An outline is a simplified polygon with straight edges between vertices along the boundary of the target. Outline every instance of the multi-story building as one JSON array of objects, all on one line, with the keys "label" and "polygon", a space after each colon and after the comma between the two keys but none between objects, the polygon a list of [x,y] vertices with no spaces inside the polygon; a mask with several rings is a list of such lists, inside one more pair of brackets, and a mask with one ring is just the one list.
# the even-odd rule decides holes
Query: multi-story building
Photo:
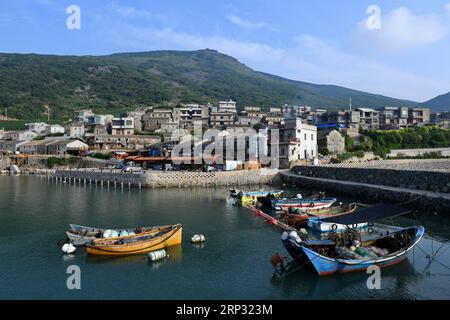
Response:
[{"label": "multi-story building", "polygon": [[113,118],[111,125],[111,129],[112,135],[118,136],[119,135],[134,135],[134,118],[130,117],[122,117],[118,118]]},{"label": "multi-story building", "polygon": [[358,108],[356,109],[360,114],[360,126],[362,129],[369,130],[377,130],[379,129],[380,119],[380,112],[376,110],[369,108]]},{"label": "multi-story building", "polygon": [[408,107],[387,107],[380,108],[380,129],[397,129],[407,127],[408,123]]},{"label": "multi-story building", "polygon": [[147,112],[142,116],[142,120],[143,130],[146,131],[155,131],[159,129],[160,129],[162,124],[172,123],[174,122],[172,109],[154,109]]},{"label": "multi-story building", "polygon": [[442,113],[438,113],[432,114],[431,118],[431,122],[440,128],[445,129],[450,129],[450,112],[440,112]]},{"label": "multi-story building", "polygon": [[260,123],[261,123],[262,118],[258,117],[244,115],[242,116],[238,116],[237,119],[238,117],[237,123],[241,126],[248,127],[252,127],[257,124]]},{"label": "multi-story building", "polygon": [[260,107],[244,107],[244,111],[242,113],[243,116],[255,118],[263,119],[265,115],[265,113],[263,113]]},{"label": "multi-story building", "polygon": [[229,126],[233,126],[236,122],[236,114],[235,112],[225,111],[211,111],[210,114],[210,127],[218,129],[223,129]]},{"label": "multi-story building", "polygon": [[266,124],[271,127],[272,126],[279,126],[284,124],[284,121],[285,119],[282,113],[276,112],[270,112],[264,117],[263,122]]},{"label": "multi-story building", "polygon": [[89,145],[96,149],[107,150],[121,150],[125,149],[130,150],[136,150],[144,148],[152,145],[161,142],[161,137],[157,136],[147,135],[118,135],[114,136],[108,135],[95,135],[88,138]]},{"label": "multi-story building", "polygon": [[328,112],[321,114],[317,115],[317,125],[323,125],[321,124],[332,125],[344,125],[349,127],[352,126],[358,126],[360,123],[360,112],[356,111],[345,110],[345,111]]},{"label": "multi-story building", "polygon": [[88,122],[88,118],[95,115],[92,109],[85,109],[77,111],[76,121],[78,122],[82,122],[86,123]]},{"label": "multi-story building", "polygon": [[94,127],[98,125],[107,126],[111,124],[112,120],[115,117],[112,115],[92,115],[87,117],[87,125],[91,127]]},{"label": "multi-story building", "polygon": [[408,125],[412,126],[423,125],[430,123],[430,109],[426,108],[413,108],[409,110]]},{"label": "multi-story building", "polygon": [[31,140],[37,137],[39,135],[34,132],[29,130],[25,130],[21,131],[13,131],[5,132],[3,138],[6,140],[10,140],[27,141]]},{"label": "multi-story building", "polygon": [[174,122],[179,124],[179,127],[185,129],[193,128],[195,123],[200,123],[204,128],[208,127],[209,117],[209,106],[203,106],[196,104],[186,104],[188,105],[183,105],[174,109],[173,114]]},{"label": "multi-story building", "polygon": [[4,152],[15,153],[21,145],[25,144],[28,141],[10,140],[0,140],[0,152]]},{"label": "multi-story building", "polygon": [[82,138],[85,134],[85,126],[83,122],[78,122],[80,123],[74,123],[69,125],[68,127],[68,131],[69,137],[73,139],[77,139]]},{"label": "multi-story building", "polygon": [[56,140],[47,144],[46,146],[47,154],[61,156],[69,155],[80,156],[81,152],[89,150],[89,146],[86,144],[78,140],[66,140],[62,139],[60,140]]},{"label": "multi-story building", "polygon": [[49,124],[47,124],[43,122],[37,122],[35,123],[27,123],[26,125],[27,129],[38,134],[44,133],[45,132],[48,125]]},{"label": "multi-story building", "polygon": [[285,118],[283,127],[282,125],[279,132],[280,143],[279,148],[279,160],[280,168],[289,168],[292,162],[303,160],[312,160],[316,158],[318,154],[317,147],[317,127],[306,124],[304,124],[300,118]]},{"label": "multi-story building", "polygon": [[236,114],[237,113],[236,102],[230,100],[228,101],[220,101],[219,104],[218,108],[218,112],[231,112]]}]

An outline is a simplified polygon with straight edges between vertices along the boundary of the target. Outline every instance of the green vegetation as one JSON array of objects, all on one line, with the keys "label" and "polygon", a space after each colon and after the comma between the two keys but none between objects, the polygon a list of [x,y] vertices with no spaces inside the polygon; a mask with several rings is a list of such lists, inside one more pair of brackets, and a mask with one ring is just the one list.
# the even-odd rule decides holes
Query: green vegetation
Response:
[{"label": "green vegetation", "polygon": [[427,152],[423,154],[415,156],[407,156],[400,153],[395,157],[388,157],[388,159],[436,159],[449,158],[442,155],[442,152],[438,151],[440,152]]},{"label": "green vegetation", "polygon": [[368,130],[362,131],[361,144],[352,148],[351,151],[370,151],[379,157],[386,158],[392,149],[407,149],[430,148],[441,148],[450,147],[450,130],[440,129],[434,126],[422,126],[415,128],[410,128],[398,130],[387,131],[375,130]]},{"label": "green vegetation", "polygon": [[24,130],[26,129],[26,125],[25,127],[26,121],[0,121],[0,129],[4,129],[5,131]]},{"label": "green vegetation", "polygon": [[252,70],[235,59],[212,50],[202,50],[193,52],[165,51],[119,54],[107,56],[58,56],[27,54],[0,54],[0,108],[8,107],[9,114],[13,117],[24,120],[44,120],[44,105],[48,104],[51,109],[51,120],[67,120],[74,117],[74,111],[91,107],[95,112],[119,115],[128,110],[141,106],[150,106],[170,107],[180,103],[216,103],[220,100],[233,99],[237,101],[239,109],[251,105],[257,105],[265,108],[289,103],[324,108],[335,109],[339,106],[347,105],[350,96],[355,106],[377,107],[381,105],[402,106],[417,106],[417,103],[389,98],[330,85],[318,85],[286,79]]},{"label": "green vegetation", "polygon": [[93,158],[105,160],[110,160],[112,158],[112,154],[110,153],[95,153],[90,156]]},{"label": "green vegetation", "polygon": [[337,159],[341,161],[345,161],[350,159],[354,157],[361,158],[363,158],[365,154],[365,152],[361,150],[357,150],[359,151],[349,152],[348,152],[341,154],[340,153],[337,157]]},{"label": "green vegetation", "polygon": [[63,158],[53,157],[49,157],[47,160],[47,166],[51,169],[55,167],[56,166],[64,166],[77,163],[79,159],[77,157]]},{"label": "green vegetation", "polygon": [[324,156],[328,156],[330,153],[328,148],[327,147],[323,147],[319,149],[319,153]]}]

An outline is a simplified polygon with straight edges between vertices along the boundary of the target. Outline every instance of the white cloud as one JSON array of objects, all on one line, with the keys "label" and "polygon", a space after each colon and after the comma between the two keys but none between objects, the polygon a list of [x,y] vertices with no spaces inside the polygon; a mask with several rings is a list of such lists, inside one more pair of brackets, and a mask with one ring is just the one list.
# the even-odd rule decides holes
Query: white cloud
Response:
[{"label": "white cloud", "polygon": [[265,23],[259,22],[253,22],[242,18],[238,16],[233,14],[228,14],[230,15],[226,15],[226,17],[229,21],[238,26],[249,29],[254,29],[261,28],[265,26]]},{"label": "white cloud", "polygon": [[360,22],[355,35],[355,41],[362,46],[366,46],[371,49],[375,47],[385,51],[398,51],[404,49],[408,49],[422,47],[433,44],[440,41],[446,37],[449,31],[448,25],[441,16],[434,14],[415,14],[405,7],[400,7],[381,17],[381,30],[369,30],[366,26],[366,21]]}]

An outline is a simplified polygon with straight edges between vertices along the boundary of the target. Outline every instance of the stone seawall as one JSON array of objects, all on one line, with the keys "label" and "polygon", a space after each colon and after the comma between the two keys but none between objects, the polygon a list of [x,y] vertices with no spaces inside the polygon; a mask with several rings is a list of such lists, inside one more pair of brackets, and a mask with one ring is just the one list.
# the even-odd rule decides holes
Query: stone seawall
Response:
[{"label": "stone seawall", "polygon": [[340,181],[321,178],[317,178],[298,176],[291,173],[282,173],[281,177],[284,183],[297,186],[302,188],[327,191],[336,196],[350,196],[359,199],[363,199],[372,203],[385,202],[397,204],[401,204],[419,213],[435,213],[450,216],[450,195],[420,190],[413,190],[401,188],[366,184],[344,181]]},{"label": "stone seawall", "polygon": [[305,166],[298,166],[293,168],[293,172],[300,173],[305,176],[323,178],[344,181],[349,181],[388,186],[403,188],[425,190],[436,192],[450,193],[450,172],[442,172],[410,170],[400,170],[373,168],[351,168],[324,166],[319,167]]},{"label": "stone seawall", "polygon": [[113,185],[126,186],[134,187],[145,186],[146,179],[146,175],[142,173],[123,173],[119,171],[109,170],[88,170],[56,170],[54,177],[58,180],[62,181],[66,181],[83,184],[109,184]]},{"label": "stone seawall", "polygon": [[174,187],[178,188],[201,187],[226,186],[257,185],[275,184],[281,181],[277,170],[257,170],[224,172],[171,172],[149,171],[142,173],[123,173],[118,170],[112,170],[106,169],[102,170],[82,169],[74,170],[56,170],[55,174],[55,178],[60,181],[65,179],[77,183],[89,183],[123,185],[133,187],[166,188],[170,188]]}]

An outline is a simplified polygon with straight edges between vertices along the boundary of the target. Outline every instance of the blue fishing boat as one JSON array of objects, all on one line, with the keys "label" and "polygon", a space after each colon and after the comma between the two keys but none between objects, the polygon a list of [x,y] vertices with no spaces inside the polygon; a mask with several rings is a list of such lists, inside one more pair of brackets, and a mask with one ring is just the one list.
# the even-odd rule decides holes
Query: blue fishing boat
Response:
[{"label": "blue fishing boat", "polygon": [[331,207],[337,200],[336,198],[319,198],[321,199],[305,198],[300,199],[298,198],[291,199],[272,199],[271,204],[273,209],[278,211],[289,210],[289,208],[297,208],[304,211],[322,209]]},{"label": "blue fishing boat", "polygon": [[[311,267],[320,276],[359,271],[365,271],[370,266],[387,267],[398,263],[405,259],[408,253],[424,237],[425,229],[421,226],[416,226],[392,231],[388,231],[374,235],[374,234],[365,239],[360,236],[359,241],[354,238],[356,232],[349,232],[353,237],[344,238],[337,240],[332,238],[323,240],[302,239],[296,231],[284,232],[282,236],[282,241],[286,249],[294,260]],[[325,219],[336,224],[345,224],[350,231],[351,225],[360,224],[365,220],[369,222],[392,217],[411,212],[406,209],[400,207],[388,205],[378,205],[348,216]],[[343,244],[342,239],[349,242]],[[385,211],[377,211],[382,209]]]}]

